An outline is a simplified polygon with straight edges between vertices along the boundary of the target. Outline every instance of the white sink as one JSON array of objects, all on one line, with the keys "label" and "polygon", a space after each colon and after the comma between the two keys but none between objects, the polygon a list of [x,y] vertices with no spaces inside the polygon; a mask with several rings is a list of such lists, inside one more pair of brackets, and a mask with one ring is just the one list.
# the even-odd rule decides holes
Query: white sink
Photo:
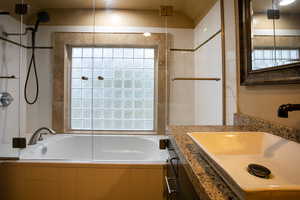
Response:
[{"label": "white sink", "polygon": [[[271,134],[260,132],[194,132],[188,134],[199,146],[204,156],[229,185],[237,194],[241,199],[252,200],[268,199],[271,200],[300,200],[300,145],[296,143]],[[256,177],[250,174],[247,169],[249,164],[257,164],[265,166],[272,172],[268,179]]]}]

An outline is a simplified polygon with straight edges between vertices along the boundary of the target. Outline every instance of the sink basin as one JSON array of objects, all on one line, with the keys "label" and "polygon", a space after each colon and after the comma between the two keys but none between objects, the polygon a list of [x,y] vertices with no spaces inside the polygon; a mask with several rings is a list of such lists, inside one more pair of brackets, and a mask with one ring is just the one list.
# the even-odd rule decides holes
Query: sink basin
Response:
[{"label": "sink basin", "polygon": [[[262,132],[194,132],[188,134],[200,148],[201,152],[204,157],[227,183],[231,188],[241,199],[250,200],[270,199],[271,200],[300,200],[300,146],[297,142],[290,141],[274,135]],[[267,168],[271,171],[270,177],[265,178],[258,177],[249,173],[248,164],[257,164]]]}]

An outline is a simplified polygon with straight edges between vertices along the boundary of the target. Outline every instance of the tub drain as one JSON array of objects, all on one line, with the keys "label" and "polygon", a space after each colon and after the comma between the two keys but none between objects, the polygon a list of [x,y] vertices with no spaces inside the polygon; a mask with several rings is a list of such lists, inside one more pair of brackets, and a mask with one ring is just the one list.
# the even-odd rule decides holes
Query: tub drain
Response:
[{"label": "tub drain", "polygon": [[266,178],[266,179],[270,177],[271,171],[267,168],[261,165],[255,164],[249,164],[247,169],[250,174],[261,178]]}]

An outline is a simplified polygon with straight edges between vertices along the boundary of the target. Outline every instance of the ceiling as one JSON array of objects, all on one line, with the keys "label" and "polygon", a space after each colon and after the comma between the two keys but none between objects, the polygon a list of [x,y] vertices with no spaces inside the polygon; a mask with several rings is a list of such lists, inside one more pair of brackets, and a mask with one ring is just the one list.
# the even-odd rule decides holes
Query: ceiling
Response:
[{"label": "ceiling", "polygon": [[[278,5],[279,0],[252,0],[252,7],[255,13],[261,13],[266,12],[267,9],[271,9],[273,7],[272,4],[273,1]],[[287,13],[300,14],[300,0],[296,0],[295,2],[289,5],[285,6],[278,6],[277,8],[283,13]]]},{"label": "ceiling", "polygon": [[[107,9],[118,9],[141,10],[158,10],[161,5],[172,5],[175,11],[181,12],[187,16],[195,22],[198,22],[209,10],[214,4],[218,0],[95,0],[96,8]],[[57,9],[62,8],[93,8],[93,0],[24,0],[24,2],[30,5],[30,9],[31,13],[37,12],[37,11],[45,9],[53,8]],[[13,11],[15,4],[23,0],[5,0],[0,2],[0,10],[8,10]]]}]

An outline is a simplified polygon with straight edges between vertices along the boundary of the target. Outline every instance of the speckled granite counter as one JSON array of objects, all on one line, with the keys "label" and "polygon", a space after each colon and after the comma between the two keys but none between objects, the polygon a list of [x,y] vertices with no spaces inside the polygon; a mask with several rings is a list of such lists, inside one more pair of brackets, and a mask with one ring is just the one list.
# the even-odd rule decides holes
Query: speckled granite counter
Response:
[{"label": "speckled granite counter", "polygon": [[200,152],[200,149],[186,133],[191,132],[212,132],[235,131],[259,131],[266,132],[300,143],[300,130],[290,128],[285,126],[249,116],[242,114],[235,114],[235,126],[170,126],[168,133],[175,148],[176,152],[180,158],[189,177],[196,191],[201,198],[201,200],[239,200],[237,196],[226,183],[222,177],[218,174],[204,158]]},{"label": "speckled granite counter", "polygon": [[171,126],[168,132],[172,143],[175,148],[176,152],[180,158],[189,177],[196,191],[201,198],[201,200],[237,200],[239,199],[235,194],[224,181],[202,156],[200,153],[199,148],[186,133],[189,132],[204,132],[209,131],[213,132],[230,131],[245,131],[250,130],[246,127],[238,126]]}]

